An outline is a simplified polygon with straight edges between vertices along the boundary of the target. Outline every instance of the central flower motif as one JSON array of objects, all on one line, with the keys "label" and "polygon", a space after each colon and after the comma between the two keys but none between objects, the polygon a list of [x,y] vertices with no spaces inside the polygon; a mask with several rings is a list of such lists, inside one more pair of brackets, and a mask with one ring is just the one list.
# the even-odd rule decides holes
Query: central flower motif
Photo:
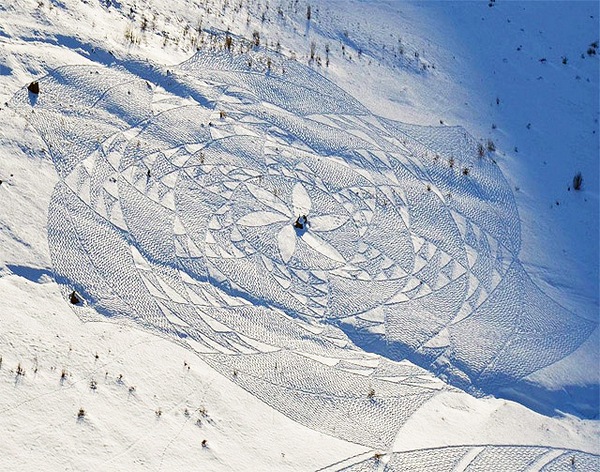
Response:
[{"label": "central flower motif", "polygon": [[261,187],[251,184],[246,184],[247,189],[259,204],[257,210],[246,214],[237,220],[237,226],[241,229],[263,227],[265,232],[275,233],[279,256],[284,263],[289,262],[296,253],[300,241],[320,255],[340,264],[344,264],[346,260],[338,250],[321,235],[327,232],[333,231],[344,225],[350,217],[346,212],[332,213],[325,213],[314,204],[303,183],[297,182],[292,189],[289,203],[285,202],[273,193]]}]

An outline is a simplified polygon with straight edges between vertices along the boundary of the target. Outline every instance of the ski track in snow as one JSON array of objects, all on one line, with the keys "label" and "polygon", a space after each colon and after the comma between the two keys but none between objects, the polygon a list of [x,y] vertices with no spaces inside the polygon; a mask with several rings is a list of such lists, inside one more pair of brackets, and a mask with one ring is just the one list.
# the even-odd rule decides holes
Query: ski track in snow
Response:
[{"label": "ski track in snow", "polygon": [[[235,57],[222,53],[199,53],[170,72],[164,89],[116,67],[63,66],[41,79],[39,96],[20,89],[9,104],[29,119],[48,146],[59,178],[48,211],[48,236],[55,276],[67,298],[74,289],[86,302],[74,308],[83,319],[127,319],[190,348],[216,370],[289,418],[313,429],[372,448],[389,449],[404,422],[432,396],[456,386],[472,392],[493,393],[571,354],[597,326],[549,300],[532,282],[518,260],[520,244],[519,217],[512,192],[488,151],[480,158],[477,142],[461,128],[414,126],[377,117],[343,91],[307,67],[264,52]],[[384,470],[426,469],[432,450],[392,454]],[[487,446],[463,470],[486,470],[486,461],[512,457],[506,448]],[[550,448],[511,448],[530,462],[502,470],[523,470],[552,452]],[[435,449],[440,464],[459,463],[470,447]],[[597,464],[597,457],[567,452],[538,466],[549,471],[578,454],[576,460]],[[346,470],[370,470],[381,467],[377,459],[369,459]],[[306,214],[306,227],[294,228],[294,221]]]}]

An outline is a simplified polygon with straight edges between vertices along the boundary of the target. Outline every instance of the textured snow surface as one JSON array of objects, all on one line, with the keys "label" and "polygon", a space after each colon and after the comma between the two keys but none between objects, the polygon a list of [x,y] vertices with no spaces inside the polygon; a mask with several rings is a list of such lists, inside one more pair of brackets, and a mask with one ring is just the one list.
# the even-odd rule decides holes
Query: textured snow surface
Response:
[{"label": "textured snow surface", "polygon": [[[40,94],[14,87],[4,109],[4,168],[13,172],[0,188],[9,204],[2,208],[0,226],[7,249],[0,270],[0,292],[6,295],[0,356],[0,429],[10,435],[0,468],[33,470],[42,466],[45,449],[65,447],[65,455],[52,455],[50,470],[127,469],[198,470],[594,470],[600,468],[598,452],[597,316],[589,310],[598,296],[570,303],[548,295],[548,276],[529,273],[538,258],[522,216],[518,190],[501,169],[499,152],[459,126],[419,126],[373,113],[373,103],[334,84],[336,77],[350,90],[356,79],[333,64],[330,73],[258,46],[232,52],[209,46],[176,65],[165,67],[164,58],[147,48],[154,60],[122,60],[78,37],[54,37],[71,54],[97,55],[92,61],[60,60],[38,77]],[[353,52],[379,62],[385,74],[409,74],[416,90],[437,74],[428,59],[419,57],[420,40],[411,36],[396,59],[363,38],[354,44],[335,22],[307,22],[304,37],[338,38]],[[21,66],[12,55],[3,76],[40,66],[26,52]],[[105,4],[101,15],[124,10],[123,4]],[[80,320],[106,322],[79,325],[70,317],[69,306]],[[344,68],[373,74],[359,63]],[[22,45],[2,36],[14,53]],[[383,4],[372,7],[379,16],[389,7]],[[289,42],[290,25],[279,31]],[[576,291],[590,284],[573,282]],[[17,21],[11,31],[24,31]],[[595,253],[591,243],[582,252]],[[49,407],[44,425],[44,400]]]},{"label": "textured snow surface", "polygon": [[[31,121],[47,144],[60,179],[53,192],[48,214],[48,237],[56,280],[61,284],[66,299],[73,290],[83,298],[82,317],[94,311],[115,319],[130,319],[192,348],[212,367],[287,416],[311,428],[369,447],[388,448],[408,416],[444,387],[427,374],[415,382],[419,368],[407,373],[384,360],[421,359],[428,365],[443,356],[448,374],[483,390],[506,385],[570,354],[589,336],[596,324],[578,317],[549,300],[532,284],[518,261],[519,219],[512,194],[496,165],[463,129],[409,126],[375,117],[350,96],[306,67],[257,55],[235,56],[225,53],[200,53],[174,70],[166,92],[182,83],[204,100],[205,105],[180,105],[170,96],[172,108],[153,115],[153,85],[123,71],[93,67],[64,67],[41,79],[39,96],[23,88],[9,104]],[[364,353],[350,347],[343,329],[350,323],[356,345],[369,344],[369,337],[381,337],[383,359],[366,370],[359,365]],[[296,320],[329,327],[315,335]],[[448,334],[432,348],[428,346],[443,330]],[[297,218],[307,216],[304,228],[293,226]]]}]

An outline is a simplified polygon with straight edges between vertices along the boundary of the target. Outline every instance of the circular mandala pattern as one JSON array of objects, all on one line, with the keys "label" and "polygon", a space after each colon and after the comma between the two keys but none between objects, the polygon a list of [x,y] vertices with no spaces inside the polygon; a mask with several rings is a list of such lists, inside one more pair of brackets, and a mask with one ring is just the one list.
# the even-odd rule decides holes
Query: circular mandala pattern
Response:
[{"label": "circular mandala pattern", "polygon": [[56,277],[67,295],[75,290],[86,303],[76,308],[83,317],[107,316],[115,320],[131,320],[194,349],[207,363],[286,415],[310,427],[359,443],[388,448],[398,428],[431,396],[448,387],[414,362],[445,376],[450,384],[492,392],[499,385],[511,384],[573,352],[597,325],[574,315],[545,297],[527,276],[519,262],[519,220],[512,192],[492,159],[478,157],[477,144],[462,128],[433,128],[412,126],[374,116],[349,95],[306,67],[272,57],[270,71],[260,69],[267,59],[259,54],[246,58],[202,53],[177,68],[159,88],[119,70],[90,67],[66,67],[40,80],[40,99],[32,105],[24,88],[10,103],[30,120],[47,143],[60,177],[49,208],[48,236]]}]

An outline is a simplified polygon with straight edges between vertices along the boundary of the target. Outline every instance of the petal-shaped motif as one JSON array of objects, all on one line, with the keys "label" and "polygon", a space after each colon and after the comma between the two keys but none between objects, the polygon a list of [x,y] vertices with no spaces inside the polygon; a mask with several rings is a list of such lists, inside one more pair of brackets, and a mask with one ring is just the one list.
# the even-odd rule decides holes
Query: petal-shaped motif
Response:
[{"label": "petal-shaped motif", "polygon": [[309,213],[312,206],[311,199],[302,183],[298,182],[294,187],[292,193],[292,202],[295,216],[307,215]]},{"label": "petal-shaped motif", "polygon": [[349,216],[344,214],[339,215],[332,214],[328,215],[317,216],[309,219],[309,225],[311,230],[314,231],[322,232],[335,230],[343,225],[349,220]]},{"label": "petal-shaped motif", "polygon": [[335,261],[342,262],[342,263],[346,262],[343,256],[330,244],[321,238],[310,232],[305,232],[301,237],[304,242],[313,249],[317,251],[327,257]]},{"label": "petal-shaped motif", "polygon": [[277,223],[288,221],[287,217],[281,214],[267,211],[259,211],[257,212],[253,212],[243,216],[238,220],[237,224],[244,226],[264,226],[272,224]]},{"label": "petal-shaped motif", "polygon": [[246,187],[251,194],[261,203],[291,218],[290,209],[277,197],[267,190],[261,187],[248,183],[246,183]]},{"label": "petal-shaped motif", "polygon": [[282,228],[279,232],[277,236],[278,244],[282,260],[287,263],[291,258],[295,250],[296,246],[296,239],[297,235],[294,229],[291,225],[287,225]]}]

